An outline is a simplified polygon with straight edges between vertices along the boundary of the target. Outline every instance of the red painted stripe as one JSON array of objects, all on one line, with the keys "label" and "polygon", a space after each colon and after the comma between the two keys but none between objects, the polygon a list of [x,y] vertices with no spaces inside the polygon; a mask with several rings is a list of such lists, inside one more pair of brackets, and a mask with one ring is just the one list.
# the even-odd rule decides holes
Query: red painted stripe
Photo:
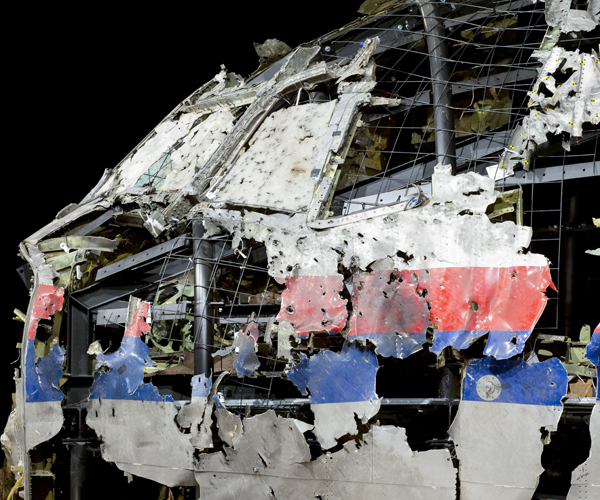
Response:
[{"label": "red painted stripe", "polygon": [[40,319],[47,319],[57,311],[61,310],[63,306],[64,294],[64,289],[45,284],[40,284],[35,298],[28,329],[28,339],[35,339],[37,326]]},{"label": "red painted stripe", "polygon": [[347,301],[339,297],[343,287],[343,278],[340,274],[333,276],[302,276],[296,277],[292,276],[286,277],[285,282],[287,289],[283,291],[281,309],[277,317],[279,321],[285,320],[293,324],[296,332],[300,336],[306,336],[313,331],[328,331],[334,333],[341,331],[345,326],[348,313],[346,307]]},{"label": "red painted stripe", "polygon": [[353,312],[350,319],[350,327],[348,336],[377,333],[410,333],[425,332],[429,324],[429,309],[426,301],[417,287],[416,278],[408,271],[381,271],[369,273],[361,273],[353,276]]},{"label": "red painted stripe", "polygon": [[531,330],[536,323],[544,309],[547,299],[544,292],[548,286],[555,288],[551,280],[549,266],[516,266],[499,268],[493,267],[443,268],[411,271],[418,281],[418,288],[425,296],[431,306],[430,317],[432,323],[441,331],[467,330],[476,331],[496,330],[501,331],[514,331]]},{"label": "red painted stripe", "polygon": [[134,313],[131,324],[127,328],[124,335],[126,337],[140,337],[144,334],[151,330],[150,325],[145,321],[149,314],[149,302],[141,301],[137,309]]}]

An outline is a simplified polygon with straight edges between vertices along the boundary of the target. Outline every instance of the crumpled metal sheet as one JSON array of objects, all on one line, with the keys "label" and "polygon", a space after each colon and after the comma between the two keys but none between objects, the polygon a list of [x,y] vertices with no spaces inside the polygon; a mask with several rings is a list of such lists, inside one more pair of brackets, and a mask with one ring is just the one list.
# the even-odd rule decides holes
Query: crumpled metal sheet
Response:
[{"label": "crumpled metal sheet", "polygon": [[451,267],[412,271],[417,275],[420,291],[427,291],[426,298],[431,306],[431,322],[435,329],[432,351],[439,354],[447,345],[460,350],[467,348],[475,339],[489,332],[489,337],[483,354],[493,356],[498,359],[507,359],[522,351],[527,340],[544,309],[548,298],[544,293],[548,286],[553,287],[548,266],[486,267]]},{"label": "crumpled metal sheet", "polygon": [[351,439],[340,451],[325,454],[311,462],[309,449],[294,419],[278,417],[271,411],[243,420],[243,432],[225,452],[202,456],[196,477],[204,498],[211,500],[238,498],[251,498],[255,499],[282,498],[293,500],[320,498],[330,500],[344,498],[350,500],[368,498],[409,498],[417,500],[449,500],[455,498],[456,474],[448,450],[433,450],[422,452],[413,452],[408,445],[404,429],[391,426],[375,426],[364,436],[360,446]]},{"label": "crumpled metal sheet", "polygon": [[356,343],[344,345],[341,353],[324,350],[309,358],[300,352],[301,361],[285,371],[287,376],[300,390],[305,395],[309,395],[312,410],[315,416],[315,434],[324,450],[337,445],[336,439],[347,433],[355,435],[358,431],[354,418],[355,414],[365,422],[378,412],[381,401],[375,391],[376,374],[379,367],[375,354],[370,351],[359,348]]},{"label": "crumpled metal sheet", "polygon": [[343,276],[339,275],[329,276],[288,276],[285,280],[286,289],[281,296],[281,309],[276,319],[280,321],[286,321],[293,324],[296,334],[301,337],[306,337],[312,332],[327,331],[331,334],[340,332],[345,326],[348,313],[346,308],[347,300],[341,298],[340,293],[343,288]]},{"label": "crumpled metal sheet", "polygon": [[47,355],[38,359],[37,364],[35,360],[36,356],[35,348],[32,338],[26,354],[26,403],[38,402],[61,401],[65,397],[59,387],[59,383],[63,373],[63,366],[65,354],[65,348],[55,343],[53,344]]},{"label": "crumpled metal sheet", "polygon": [[567,393],[568,375],[558,359],[554,358],[544,362],[528,365],[521,359],[497,361],[490,358],[485,358],[469,362],[463,380],[462,396],[457,415],[448,432],[456,447],[456,453],[460,463],[459,473],[461,498],[483,499],[488,498],[518,499],[531,498],[538,483],[538,476],[544,470],[541,464],[543,445],[540,435],[541,429],[555,430],[563,410],[561,399]]},{"label": "crumpled metal sheet", "polygon": [[192,377],[192,395],[190,404],[183,406],[179,411],[176,418],[178,425],[184,428],[190,429],[189,439],[191,444],[198,449],[204,449],[212,446],[212,431],[211,433],[213,401],[210,397],[212,382],[211,377],[207,377],[203,374]]},{"label": "crumpled metal sheet", "polygon": [[93,398],[89,401],[86,422],[102,440],[101,450],[103,459],[116,464],[118,468],[126,472],[153,480],[161,484],[173,487],[182,485],[191,486],[195,485],[193,469],[193,456],[195,449],[190,442],[189,434],[183,434],[176,424],[177,409],[174,403],[167,401]]},{"label": "crumpled metal sheet", "polygon": [[350,327],[347,339],[368,339],[376,345],[376,354],[404,358],[419,349],[426,341],[426,331],[429,324],[429,309],[426,299],[418,293],[417,282],[412,274],[406,270],[400,272],[391,270],[368,273],[360,273],[353,276],[352,314],[350,320]]},{"label": "crumpled metal sheet", "polygon": [[40,319],[47,319],[57,311],[61,310],[63,306],[64,296],[64,288],[57,288],[51,285],[41,283],[38,288],[35,298],[28,329],[28,339],[34,339],[36,334],[37,325]]},{"label": "crumpled metal sheet", "polygon": [[[531,55],[542,63],[542,67],[538,70],[538,78],[531,90],[529,106],[536,106],[523,120],[522,125],[515,129],[509,145],[500,162],[501,167],[510,171],[518,164],[523,164],[524,168],[529,169],[529,158],[533,144],[541,144],[547,142],[547,134],[555,134],[565,133],[572,137],[581,137],[583,133],[583,123],[589,123],[596,125],[600,123],[600,61],[598,55],[593,49],[591,54],[565,50],[561,47],[555,47],[550,50],[537,50]],[[569,76],[562,84],[557,84],[557,79],[563,80],[561,73]],[[570,141],[562,143],[565,150],[570,150]],[[547,97],[546,93],[552,93],[551,97]]]},{"label": "crumpled metal sheet", "polygon": [[62,367],[64,360],[65,349],[57,344],[53,344],[47,355],[41,358],[36,362],[35,340],[37,327],[40,319],[48,319],[56,312],[62,310],[64,298],[64,289],[41,283],[38,287],[29,321],[26,346],[24,355],[25,359],[24,374],[26,397],[26,402],[38,402],[61,401],[65,396],[59,388],[59,382],[62,375]]},{"label": "crumpled metal sheet", "polygon": [[600,498],[600,400],[597,400],[592,410],[590,418],[590,431],[591,439],[590,454],[588,459],[574,470],[571,477],[571,487],[567,496],[567,500],[585,500],[593,498]]}]

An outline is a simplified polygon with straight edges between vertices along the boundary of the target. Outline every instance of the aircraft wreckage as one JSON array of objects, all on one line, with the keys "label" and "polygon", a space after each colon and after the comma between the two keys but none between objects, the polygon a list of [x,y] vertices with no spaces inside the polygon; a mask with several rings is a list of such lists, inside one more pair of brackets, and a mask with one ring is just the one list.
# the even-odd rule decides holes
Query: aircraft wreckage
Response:
[{"label": "aircraft wreckage", "polygon": [[262,66],[247,79],[224,69],[179,105],[117,166],[107,170],[94,189],[20,244],[21,272],[31,297],[24,323],[14,407],[1,439],[13,475],[12,498],[78,500],[135,486],[136,498],[357,499],[361,498],[460,499],[600,498],[600,406],[596,370],[600,363],[599,288],[575,286],[572,279],[598,276],[598,215],[573,208],[598,178],[600,125],[599,1],[573,5],[568,1],[368,2],[357,21],[294,49],[274,39],[257,46]]}]

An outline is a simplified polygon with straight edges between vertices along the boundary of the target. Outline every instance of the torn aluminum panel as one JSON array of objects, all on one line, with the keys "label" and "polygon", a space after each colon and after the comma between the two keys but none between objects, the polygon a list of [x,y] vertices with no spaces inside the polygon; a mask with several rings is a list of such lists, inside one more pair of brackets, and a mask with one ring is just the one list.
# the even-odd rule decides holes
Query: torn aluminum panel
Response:
[{"label": "torn aluminum panel", "polygon": [[544,292],[548,286],[553,287],[548,266],[515,266],[513,267],[481,267],[431,268],[427,270],[414,270],[417,276],[419,289],[427,292],[427,300],[431,306],[431,323],[435,329],[432,351],[439,354],[445,347],[451,346],[457,349],[465,349],[476,339],[489,332],[489,337],[484,351],[485,355],[501,359],[507,359],[522,351],[524,346],[546,305],[547,298]]},{"label": "torn aluminum panel", "polygon": [[335,100],[327,103],[305,104],[282,109],[273,113],[267,117],[250,141],[248,149],[239,157],[232,167],[206,196],[213,202],[224,202],[249,206],[266,206],[273,209],[291,211],[306,211],[311,200],[315,183],[311,176],[312,169],[321,167],[314,163],[315,153],[326,131],[335,106]]},{"label": "torn aluminum panel", "polygon": [[254,376],[254,372],[260,365],[256,352],[257,348],[257,343],[259,336],[258,323],[255,321],[254,312],[245,331],[240,330],[236,332],[233,344],[212,354],[213,357],[218,356],[225,356],[229,354],[233,351],[233,366],[239,376]]},{"label": "torn aluminum panel", "polygon": [[459,460],[460,498],[477,500],[485,498],[520,499],[531,499],[538,482],[538,476],[544,470],[540,463],[543,446],[541,430],[555,430],[563,410],[561,399],[566,394],[568,381],[567,373],[558,359],[553,358],[544,362],[528,365],[522,359],[495,361],[489,357],[469,362],[463,379],[462,396],[457,415],[449,430],[449,434],[455,444],[457,456]]},{"label": "torn aluminum panel", "polygon": [[212,378],[207,377],[203,374],[192,377],[192,395],[190,404],[181,408],[177,416],[177,423],[183,428],[190,429],[190,441],[193,446],[199,449],[203,449],[212,447],[212,433],[210,429],[212,422],[211,416],[213,404],[210,395],[212,384]]},{"label": "torn aluminum panel", "polygon": [[[564,133],[572,137],[582,137],[584,123],[600,124],[600,61],[597,53],[592,50],[592,54],[580,53],[578,49],[569,52],[561,47],[555,47],[550,50],[535,51],[532,56],[541,62],[542,66],[538,71],[538,78],[531,91],[529,106],[535,107],[515,130],[508,147],[502,157],[499,165],[510,172],[519,163],[528,171],[534,144],[547,143],[547,135]],[[563,147],[570,151],[570,141],[563,141]]]},{"label": "torn aluminum panel", "polygon": [[242,419],[227,410],[220,402],[217,396],[214,397],[215,407],[215,416],[217,420],[218,434],[220,438],[227,446],[232,447],[237,446],[237,442],[243,431]]},{"label": "torn aluminum panel", "polygon": [[311,409],[315,416],[315,434],[323,449],[329,449],[337,444],[336,439],[348,433],[353,435],[358,432],[354,415],[366,422],[378,412],[381,401],[375,391],[375,381],[378,368],[377,358],[372,352],[360,349],[356,344],[345,344],[339,354],[329,351],[322,351],[309,358],[300,352],[301,361],[285,372],[287,376],[300,390],[305,395],[309,394]]},{"label": "torn aluminum panel", "polygon": [[198,168],[203,166],[222,142],[233,126],[234,117],[229,110],[219,110],[205,119],[197,112],[183,114],[176,119],[166,119],[154,129],[154,133],[117,167],[95,195],[107,197],[112,194],[124,194],[133,189],[132,193],[136,193],[146,185],[159,190],[168,191],[180,189],[192,178]]},{"label": "torn aluminum panel", "polygon": [[62,426],[63,418],[61,404],[64,395],[58,386],[63,373],[65,348],[54,342],[47,355],[36,360],[35,340],[37,325],[41,319],[48,319],[63,307],[64,289],[55,287],[44,283],[40,283],[33,299],[27,332],[27,339],[22,352],[23,360],[22,364],[23,378],[17,385],[17,391],[20,385],[24,383],[25,405],[22,411],[22,423],[25,427],[26,447],[29,450],[41,443],[46,441],[58,433]]},{"label": "torn aluminum panel", "polygon": [[341,298],[340,294],[343,288],[343,278],[340,274],[331,276],[288,276],[285,280],[286,290],[283,291],[281,298],[281,309],[277,317],[278,321],[286,321],[294,325],[295,333],[301,337],[306,337],[312,332],[327,331],[331,334],[340,332],[345,326],[348,313],[346,308],[347,300]]},{"label": "torn aluminum panel", "polygon": [[429,324],[429,309],[426,299],[418,293],[416,281],[411,273],[406,271],[385,271],[357,274],[353,276],[352,315],[350,319],[350,328],[347,339],[368,339],[376,345],[375,353],[385,356],[393,356],[399,358],[405,358],[420,348],[426,341],[426,331]]},{"label": "torn aluminum panel", "polygon": [[399,498],[449,500],[455,498],[456,474],[448,450],[433,450],[422,452],[413,452],[407,443],[404,429],[392,426],[375,426],[365,435],[360,447],[353,440],[345,443],[343,449],[333,453],[328,453],[311,462],[309,449],[294,419],[277,417],[272,411],[243,420],[243,431],[225,452],[202,456],[196,477],[204,499],[213,500],[239,498],[278,498],[293,499],[320,498],[324,499]]},{"label": "torn aluminum panel", "polygon": [[570,8],[572,3],[570,0],[545,0],[545,13],[547,25],[554,27],[559,27],[564,33],[568,33],[576,31],[582,31],[586,32],[594,29],[599,21],[600,5],[597,0],[589,0],[588,6],[588,10],[578,10]]},{"label": "torn aluminum panel", "polygon": [[[587,460],[573,471],[571,479],[571,486],[566,500],[581,500],[600,497],[600,394],[596,393],[596,402],[592,410],[589,424],[591,439],[590,454]],[[596,327],[586,351],[586,356],[596,367],[600,366],[600,324]]]},{"label": "torn aluminum panel", "polygon": [[140,337],[150,329],[147,321],[149,304],[134,297],[130,297],[127,327],[122,343],[117,351],[107,354],[99,354],[88,404],[87,423],[103,441],[101,449],[104,460],[113,462],[123,471],[157,481],[168,486],[194,485],[193,468],[193,448],[188,435],[182,434],[176,423],[177,409],[170,395],[163,398],[152,383],[143,384],[144,368],[153,365],[148,347]]},{"label": "torn aluminum panel", "polygon": [[[551,284],[547,259],[541,255],[523,252],[529,245],[532,229],[509,222],[493,224],[485,214],[486,209],[496,198],[493,179],[473,173],[457,176],[451,176],[449,165],[435,169],[433,196],[427,205],[408,210],[402,207],[386,207],[383,213],[365,212],[336,219],[323,220],[317,231],[306,224],[304,217],[296,216],[286,219],[250,212],[243,215],[236,212],[212,209],[205,209],[205,226],[215,234],[222,228],[234,235],[234,247],[246,239],[264,242],[269,257],[269,273],[279,279],[295,276],[336,276],[340,265],[353,272],[366,271],[368,267],[394,271],[408,270],[416,275],[419,290],[431,307],[431,322],[439,326],[433,337],[436,346],[452,345],[459,349],[465,348],[475,339],[491,330],[494,334],[486,352],[500,359],[508,358],[522,351],[524,343],[544,308],[546,301],[543,291]],[[505,286],[504,290],[498,295],[498,286]]]}]

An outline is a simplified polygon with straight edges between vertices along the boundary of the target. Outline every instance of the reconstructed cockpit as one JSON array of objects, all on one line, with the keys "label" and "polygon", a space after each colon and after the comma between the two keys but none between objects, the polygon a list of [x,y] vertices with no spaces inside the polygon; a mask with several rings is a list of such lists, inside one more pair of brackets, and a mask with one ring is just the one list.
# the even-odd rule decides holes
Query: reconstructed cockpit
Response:
[{"label": "reconstructed cockpit", "polygon": [[125,498],[134,495],[162,499],[353,499],[366,498],[457,499],[600,498],[600,403],[598,397],[600,270],[600,213],[584,209],[598,188],[600,123],[599,2],[545,1],[365,1],[358,20],[294,49],[273,38],[256,47],[261,67],[247,78],[223,70],[180,104],[82,199],[21,243],[20,254],[27,263],[19,270],[31,295],[28,312],[19,313],[24,324],[14,408],[1,438],[15,480],[6,490],[29,499]]}]

